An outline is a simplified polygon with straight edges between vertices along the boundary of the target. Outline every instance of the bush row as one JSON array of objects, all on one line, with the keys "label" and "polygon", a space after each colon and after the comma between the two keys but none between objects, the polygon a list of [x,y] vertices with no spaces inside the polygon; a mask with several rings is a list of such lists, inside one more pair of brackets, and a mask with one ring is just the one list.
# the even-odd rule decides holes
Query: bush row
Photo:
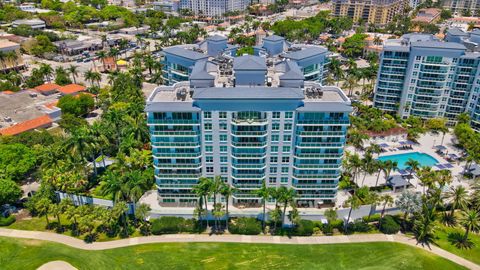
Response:
[{"label": "bush row", "polygon": [[158,235],[162,234],[166,234],[183,233],[183,232],[190,233],[197,233],[203,231],[203,227],[197,220],[193,219],[185,219],[181,217],[166,216],[155,219],[151,222],[151,230],[152,234]]},{"label": "bush row", "polygon": [[8,226],[15,222],[16,220],[15,216],[11,215],[7,217],[4,217],[0,216],[0,226]]}]

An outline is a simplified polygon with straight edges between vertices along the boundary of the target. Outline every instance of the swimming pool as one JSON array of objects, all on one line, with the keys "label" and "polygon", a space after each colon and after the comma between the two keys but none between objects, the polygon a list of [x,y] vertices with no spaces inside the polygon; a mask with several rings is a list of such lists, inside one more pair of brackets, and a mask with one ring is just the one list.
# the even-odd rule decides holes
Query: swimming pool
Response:
[{"label": "swimming pool", "polygon": [[397,164],[398,169],[407,169],[405,168],[409,167],[404,164],[410,159],[417,160],[420,164],[420,166],[427,166],[431,167],[438,163],[438,160],[427,154],[418,152],[412,152],[410,153],[398,154],[378,157],[378,160],[385,161],[387,160],[396,161],[398,165]]}]

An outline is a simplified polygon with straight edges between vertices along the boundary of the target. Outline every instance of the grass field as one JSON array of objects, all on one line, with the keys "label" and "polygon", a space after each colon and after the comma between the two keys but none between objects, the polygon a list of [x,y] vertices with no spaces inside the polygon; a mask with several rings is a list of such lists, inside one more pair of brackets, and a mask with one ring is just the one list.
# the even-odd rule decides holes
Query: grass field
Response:
[{"label": "grass field", "polygon": [[63,260],[68,262],[79,269],[190,269],[336,269],[430,269],[435,270],[464,269],[454,263],[419,249],[396,243],[369,243],[347,244],[317,245],[281,245],[259,244],[215,243],[176,243],[143,245],[100,251],[87,251],[74,249],[60,244],[35,240],[16,239],[0,237],[0,264],[4,270],[15,269],[34,269],[47,262],[55,260]]},{"label": "grass field", "polygon": [[474,243],[474,247],[470,249],[460,249],[451,244],[448,240],[448,236],[450,233],[459,232],[463,235],[465,230],[458,228],[447,227],[440,224],[436,232],[436,236],[437,238],[435,242],[439,247],[457,255],[473,262],[480,265],[480,237],[478,234],[472,233],[469,234],[469,239]]}]

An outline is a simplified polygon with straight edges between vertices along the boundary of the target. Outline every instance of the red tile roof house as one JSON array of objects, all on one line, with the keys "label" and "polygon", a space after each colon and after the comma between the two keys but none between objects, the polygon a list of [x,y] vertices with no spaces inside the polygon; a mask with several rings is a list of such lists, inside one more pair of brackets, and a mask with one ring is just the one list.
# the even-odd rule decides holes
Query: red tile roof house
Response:
[{"label": "red tile roof house", "polygon": [[58,91],[61,86],[58,85],[54,83],[45,83],[45,84],[34,87],[34,90],[44,95],[50,95],[55,93],[58,92]]},{"label": "red tile roof house", "polygon": [[86,87],[78,84],[68,84],[70,85],[60,86],[61,87],[57,90],[63,95],[76,95],[82,92],[84,92],[86,91]]},{"label": "red tile roof house", "polygon": [[40,128],[47,128],[51,126],[53,122],[51,118],[47,115],[44,115],[39,117],[19,123],[15,125],[1,129],[0,130],[0,135],[9,135],[14,136],[24,132],[34,130]]}]

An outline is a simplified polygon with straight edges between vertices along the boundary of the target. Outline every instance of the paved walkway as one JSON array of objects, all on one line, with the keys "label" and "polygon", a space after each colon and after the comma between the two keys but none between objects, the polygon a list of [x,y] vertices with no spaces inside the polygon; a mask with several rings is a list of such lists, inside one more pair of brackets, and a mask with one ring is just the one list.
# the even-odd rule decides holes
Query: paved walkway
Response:
[{"label": "paved walkway", "polygon": [[225,235],[187,234],[183,234],[152,236],[131,238],[105,242],[86,243],[79,239],[64,235],[47,232],[28,231],[7,229],[0,228],[0,236],[22,238],[42,240],[55,242],[67,245],[75,248],[87,250],[102,250],[143,244],[177,242],[224,242],[247,243],[293,244],[323,244],[346,243],[377,242],[397,242],[420,248],[437,255],[445,258],[470,269],[480,270],[480,266],[449,252],[432,245],[430,248],[416,245],[416,240],[400,234],[395,235],[373,234],[361,234],[333,236],[292,237],[268,236]]},{"label": "paved walkway", "polygon": [[78,270],[70,264],[64,261],[52,261],[47,263],[46,263],[36,269],[39,270]]}]

